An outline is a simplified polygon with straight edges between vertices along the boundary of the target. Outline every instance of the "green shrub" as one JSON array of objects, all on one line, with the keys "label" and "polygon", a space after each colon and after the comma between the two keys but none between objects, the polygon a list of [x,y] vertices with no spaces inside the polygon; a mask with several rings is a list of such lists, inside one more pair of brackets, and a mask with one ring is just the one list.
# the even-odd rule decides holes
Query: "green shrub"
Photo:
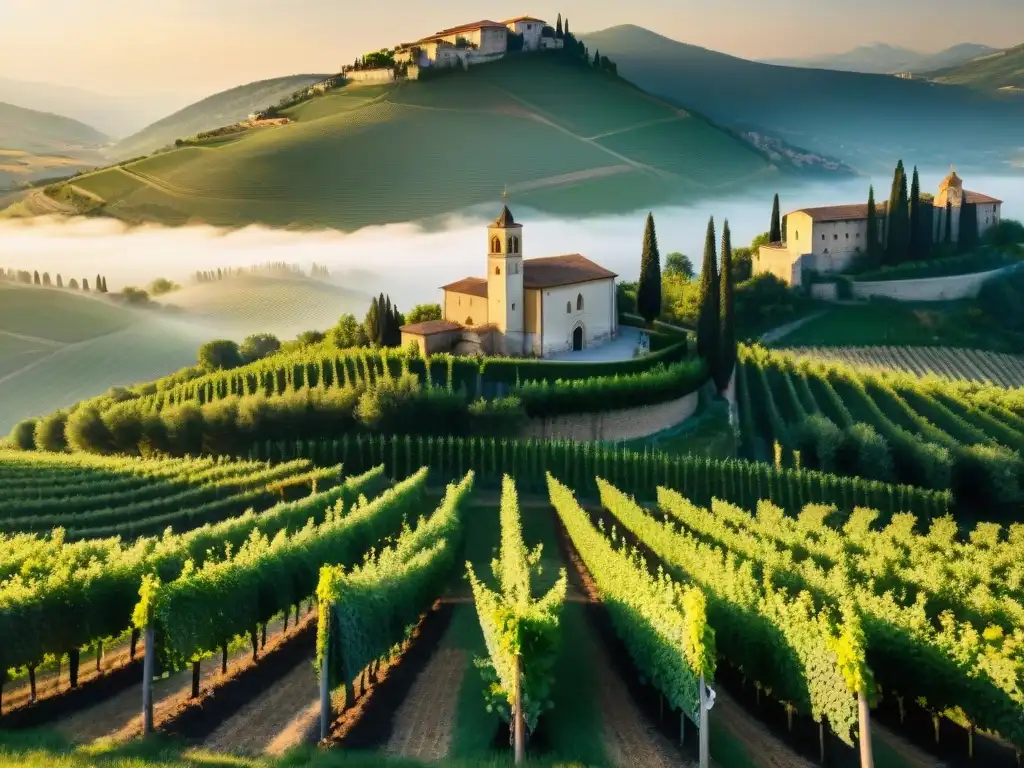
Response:
[{"label": "green shrub", "polygon": [[682,361],[687,358],[687,344],[685,338],[679,338],[677,343],[647,355],[621,361],[584,363],[518,359],[514,358],[485,358],[480,367],[482,379],[487,383],[516,384],[573,380],[585,380],[596,377],[609,377],[626,374],[636,374]]},{"label": "green shrub", "polygon": [[79,451],[106,454],[114,452],[115,447],[109,431],[98,409],[90,405],[76,410],[69,416],[65,428],[66,444],[74,451]]},{"label": "green shrub", "polygon": [[480,398],[469,405],[469,414],[472,433],[480,436],[515,437],[525,425],[527,419],[525,411],[519,398],[514,396],[488,400]]},{"label": "green shrub", "polygon": [[871,425],[859,423],[847,428],[843,433],[843,438],[838,451],[837,462],[840,472],[883,482],[892,482],[894,478],[893,462],[888,443]]},{"label": "green shrub", "polygon": [[1021,261],[1017,256],[998,250],[990,249],[979,253],[975,252],[922,261],[906,262],[860,273],[854,278],[858,282],[905,280],[972,274],[996,269]]},{"label": "green shrub", "polygon": [[793,446],[800,453],[802,467],[830,473],[853,474],[840,464],[839,454],[844,438],[843,432],[831,420],[820,414],[813,414],[799,424],[796,429],[792,430]]},{"label": "green shrub", "polygon": [[8,440],[12,447],[22,450],[32,450],[36,447],[35,440],[35,431],[37,424],[37,419],[26,419],[16,424],[8,436]]}]

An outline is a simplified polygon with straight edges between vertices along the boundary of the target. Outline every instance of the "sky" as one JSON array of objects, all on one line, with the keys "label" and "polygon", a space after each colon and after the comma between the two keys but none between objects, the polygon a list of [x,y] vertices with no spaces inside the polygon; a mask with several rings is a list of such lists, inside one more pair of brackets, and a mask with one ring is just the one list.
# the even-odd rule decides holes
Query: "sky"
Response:
[{"label": "sky", "polygon": [[528,13],[552,20],[558,12],[570,19],[571,29],[578,33],[633,23],[679,40],[751,59],[803,56],[842,51],[875,41],[932,52],[963,41],[1006,47],[1024,42],[1024,0],[707,0],[633,0],[627,4],[605,0],[563,0],[548,6],[509,0],[390,0],[386,3],[345,0],[13,0],[0,0],[0,77],[74,86],[102,94],[147,93],[189,100],[255,80],[291,74],[332,72],[361,53],[421,37],[445,27],[487,18],[499,20]]}]

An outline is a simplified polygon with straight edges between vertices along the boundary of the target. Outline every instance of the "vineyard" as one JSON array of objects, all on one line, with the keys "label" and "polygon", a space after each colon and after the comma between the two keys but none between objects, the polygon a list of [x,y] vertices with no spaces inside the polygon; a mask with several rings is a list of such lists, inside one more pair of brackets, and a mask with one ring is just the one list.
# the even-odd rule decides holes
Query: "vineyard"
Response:
[{"label": "vineyard", "polygon": [[980,519],[1013,518],[1024,497],[1024,467],[1019,453],[1024,447],[1024,416],[1020,390],[899,374],[864,371],[840,364],[816,362],[758,348],[743,348],[737,378],[742,436],[746,455],[763,460],[773,457],[779,465],[809,467],[831,473],[952,491],[958,508]]},{"label": "vineyard", "polygon": [[845,364],[855,367],[885,371],[899,371],[921,376],[933,375],[949,379],[989,383],[1004,387],[1024,387],[1024,359],[1019,356],[978,350],[943,347],[909,347],[873,346],[869,347],[801,347],[784,350],[797,356]]},{"label": "vineyard", "polygon": [[[762,720],[781,745],[829,765],[848,766],[866,742],[885,748],[890,727],[923,749],[968,750],[987,765],[1009,767],[1021,742],[1024,601],[1020,527],[982,523],[962,535],[941,504],[949,496],[764,465],[595,451],[584,445],[398,438],[294,444],[317,460],[142,459],[19,452],[0,453],[2,519],[10,524],[0,559],[0,666],[4,667],[2,728],[46,727],[79,739],[164,731],[204,745],[252,754],[320,740],[336,748],[427,760],[491,760],[516,753],[546,760],[621,765],[634,750],[640,765],[688,765],[704,750],[757,766],[744,730]],[[197,491],[251,482],[263,490],[278,485],[283,495],[221,517]],[[132,510],[182,496],[196,505],[157,535],[133,536],[145,518]],[[72,539],[70,527],[35,534],[34,516],[61,527],[98,512],[107,523],[106,537]],[[345,455],[345,464],[313,469],[332,452]],[[712,695],[742,703],[711,708]],[[268,732],[253,733],[253,716]]]}]

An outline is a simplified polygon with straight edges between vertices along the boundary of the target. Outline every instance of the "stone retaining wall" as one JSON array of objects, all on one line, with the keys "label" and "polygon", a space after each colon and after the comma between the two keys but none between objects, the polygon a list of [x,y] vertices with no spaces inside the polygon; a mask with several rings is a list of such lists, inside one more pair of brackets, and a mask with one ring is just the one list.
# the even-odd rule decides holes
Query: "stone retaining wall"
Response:
[{"label": "stone retaining wall", "polygon": [[1016,263],[1008,266],[984,272],[969,274],[941,277],[901,280],[858,282],[853,282],[853,296],[857,298],[883,297],[903,301],[935,301],[952,300],[976,297],[984,283],[992,278],[1019,268]]},{"label": "stone retaining wall", "polygon": [[634,439],[652,435],[668,427],[678,424],[693,415],[698,406],[698,394],[696,391],[681,398],[659,404],[597,413],[571,414],[541,419],[531,419],[520,437],[549,440],[562,439],[578,441],[614,441]]}]

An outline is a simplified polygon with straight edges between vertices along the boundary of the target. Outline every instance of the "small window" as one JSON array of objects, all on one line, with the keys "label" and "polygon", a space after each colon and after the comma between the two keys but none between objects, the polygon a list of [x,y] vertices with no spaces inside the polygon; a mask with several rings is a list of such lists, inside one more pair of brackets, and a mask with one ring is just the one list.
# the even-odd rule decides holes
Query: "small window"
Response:
[{"label": "small window", "polygon": [[576,305],[577,311],[582,311],[584,308],[584,302],[582,294],[578,294],[577,299]]},{"label": "small window", "polygon": [[799,240],[799,232],[798,229],[795,233],[795,240]]},{"label": "small window", "polygon": [[845,238],[848,239],[849,239],[849,233],[847,233],[849,232],[845,233]]},{"label": "small window", "polygon": [[495,274],[498,275],[502,274],[501,273],[500,267],[496,266],[495,270]]},{"label": "small window", "polygon": [[571,308],[571,302],[567,302],[566,307],[566,309],[567,313],[571,313],[572,309]]},{"label": "small window", "polygon": [[501,253],[501,241],[499,237],[496,236],[491,239],[491,253]]},{"label": "small window", "polygon": [[515,312],[516,306],[515,302],[512,302],[511,306],[511,310]]},{"label": "small window", "polygon": [[838,240],[838,234],[834,234],[833,239],[835,240],[833,241]]},{"label": "small window", "polygon": [[473,321],[471,317],[467,317],[465,323],[466,326],[471,326],[473,325]]},{"label": "small window", "polygon": [[822,234],[821,237],[822,241],[826,240],[825,239],[825,234]]},{"label": "small window", "polygon": [[861,233],[859,232],[856,233],[856,238],[859,239]]}]

